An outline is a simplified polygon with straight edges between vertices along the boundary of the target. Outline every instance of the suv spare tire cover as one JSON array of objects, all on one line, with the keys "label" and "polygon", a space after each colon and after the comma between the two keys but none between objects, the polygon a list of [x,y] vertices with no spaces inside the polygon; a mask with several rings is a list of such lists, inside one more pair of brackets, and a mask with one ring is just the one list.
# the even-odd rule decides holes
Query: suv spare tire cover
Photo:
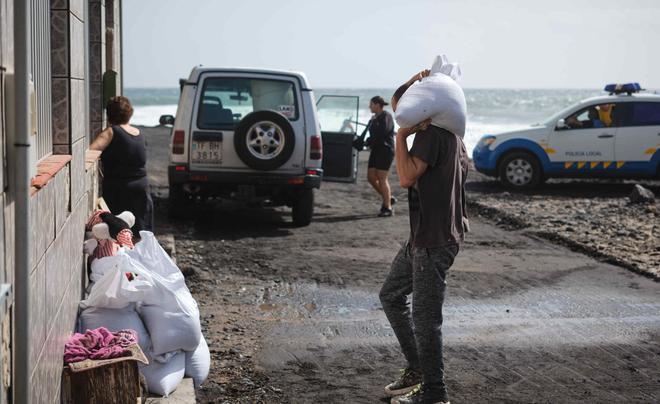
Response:
[{"label": "suv spare tire cover", "polygon": [[278,112],[265,110],[252,112],[245,116],[237,125],[234,134],[234,145],[236,153],[245,164],[254,169],[263,170],[272,170],[278,168],[289,160],[294,150],[295,144],[295,134],[292,126],[287,118]]}]

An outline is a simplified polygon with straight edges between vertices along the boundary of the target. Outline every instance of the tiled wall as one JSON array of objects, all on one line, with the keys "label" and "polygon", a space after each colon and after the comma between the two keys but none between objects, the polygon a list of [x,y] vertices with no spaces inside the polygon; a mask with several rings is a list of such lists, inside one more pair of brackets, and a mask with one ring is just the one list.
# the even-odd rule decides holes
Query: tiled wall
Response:
[{"label": "tiled wall", "polygon": [[[33,218],[33,226],[47,231],[40,241],[49,244],[45,250],[37,243],[33,246],[36,263],[30,274],[31,307],[30,320],[32,326],[31,333],[30,349],[31,376],[30,385],[31,403],[58,403],[62,368],[62,358],[65,342],[75,328],[78,304],[83,294],[82,284],[85,273],[81,249],[84,235],[84,224],[89,214],[88,198],[80,198],[73,206],[63,223],[58,220],[57,211],[61,212],[67,202],[56,189],[66,186],[69,168],[61,171],[43,188],[31,198],[31,206],[37,213]],[[55,212],[54,216],[43,212]],[[87,178],[84,172],[82,178]]]},{"label": "tiled wall", "polygon": [[89,109],[90,113],[90,133],[93,135],[101,131],[107,125],[102,103],[102,79],[106,64],[106,38],[105,34],[106,8],[106,0],[89,0],[89,69],[90,91]]},{"label": "tiled wall", "polygon": [[[31,197],[32,233],[30,287],[31,293],[30,322],[32,326],[30,343],[31,385],[31,403],[55,403],[59,402],[64,343],[74,330],[80,300],[83,296],[86,275],[83,263],[82,244],[84,236],[84,226],[94,204],[95,187],[98,181],[96,163],[86,168],[85,153],[89,144],[89,130],[86,124],[91,104],[86,89],[87,76],[85,58],[90,57],[85,36],[86,24],[91,24],[93,8],[84,4],[84,0],[51,0],[51,63],[53,103],[53,149],[56,154],[68,154],[72,156],[72,160],[41,189]],[[91,89],[91,94],[100,94],[101,88]]]},{"label": "tiled wall", "polygon": [[121,94],[121,13],[120,0],[89,0],[89,62],[90,98],[89,102],[90,114],[90,132],[93,136],[102,130],[107,125],[103,101],[103,74],[108,71],[114,71],[118,73],[116,94]]},{"label": "tiled wall", "polygon": [[121,21],[120,4],[119,0],[105,0],[106,4],[106,12],[105,16],[106,20],[106,71],[114,71],[118,73],[117,88],[116,93],[121,94],[121,79],[122,75],[121,66],[122,66],[121,59]]},{"label": "tiled wall", "polygon": [[72,145],[81,140],[86,139],[85,116],[86,112],[85,79],[85,8],[82,0],[52,0],[51,19],[51,60],[53,104],[53,141],[55,154],[72,154]]}]

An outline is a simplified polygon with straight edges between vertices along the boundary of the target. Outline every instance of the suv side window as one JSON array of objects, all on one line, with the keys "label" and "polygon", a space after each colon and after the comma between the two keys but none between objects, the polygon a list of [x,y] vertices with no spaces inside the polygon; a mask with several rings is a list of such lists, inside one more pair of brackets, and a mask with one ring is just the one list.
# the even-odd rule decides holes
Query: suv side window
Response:
[{"label": "suv side window", "polygon": [[272,110],[280,113],[292,121],[297,120],[299,115],[293,82],[282,80],[221,77],[205,79],[198,109],[197,126],[202,129],[231,129],[245,116],[253,111]]},{"label": "suv side window", "polygon": [[624,115],[623,126],[660,126],[660,102],[633,102],[631,103],[627,103],[627,110]]}]

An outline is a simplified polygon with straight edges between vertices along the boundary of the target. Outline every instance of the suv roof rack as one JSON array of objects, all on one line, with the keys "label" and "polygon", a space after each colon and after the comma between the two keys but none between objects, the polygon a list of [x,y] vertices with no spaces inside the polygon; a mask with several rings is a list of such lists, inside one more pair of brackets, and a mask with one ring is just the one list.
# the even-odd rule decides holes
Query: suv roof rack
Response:
[{"label": "suv roof rack", "polygon": [[626,93],[627,95],[631,95],[634,93],[638,93],[644,90],[639,83],[635,82],[634,83],[614,84],[607,84],[603,90],[607,92],[611,95],[616,95]]}]

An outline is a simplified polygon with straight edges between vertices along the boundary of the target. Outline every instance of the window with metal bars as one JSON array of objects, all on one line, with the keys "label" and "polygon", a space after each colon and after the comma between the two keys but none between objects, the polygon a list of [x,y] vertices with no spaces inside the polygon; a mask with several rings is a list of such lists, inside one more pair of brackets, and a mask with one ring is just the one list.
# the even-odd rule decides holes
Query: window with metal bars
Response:
[{"label": "window with metal bars", "polygon": [[[5,104],[6,106],[5,97],[5,76],[6,68],[0,64],[0,157],[2,160],[2,164],[0,164],[0,193],[4,192],[8,183],[7,173],[8,174],[7,168],[6,147],[6,123]],[[2,61],[2,57],[0,55],[0,62]]]},{"label": "window with metal bars", "polygon": [[31,30],[31,72],[34,85],[34,94],[36,103],[36,118],[33,122],[37,125],[33,129],[36,133],[32,143],[36,148],[36,155],[37,161],[53,153],[53,143],[51,111],[52,107],[51,100],[51,68],[50,35],[50,2],[42,0],[30,0]]}]

